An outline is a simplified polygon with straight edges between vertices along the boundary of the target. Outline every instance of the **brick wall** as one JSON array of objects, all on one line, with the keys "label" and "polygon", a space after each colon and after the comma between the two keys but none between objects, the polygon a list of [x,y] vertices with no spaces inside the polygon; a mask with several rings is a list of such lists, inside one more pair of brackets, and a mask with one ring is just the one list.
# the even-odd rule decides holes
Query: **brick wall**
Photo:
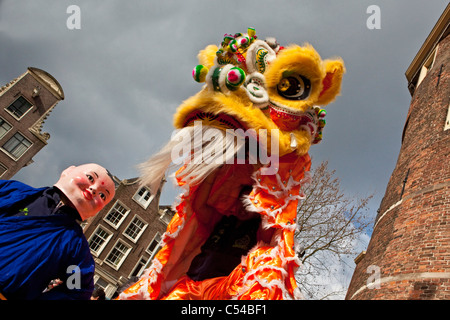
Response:
[{"label": "brick wall", "polygon": [[[396,166],[389,181],[376,221],[373,234],[365,255],[358,263],[347,293],[347,299],[450,299],[450,130],[444,131],[449,106],[450,78],[450,35],[440,42],[433,66],[415,91],[412,99],[405,126],[403,140]],[[375,266],[379,272],[374,272],[374,268],[369,266]]]}]

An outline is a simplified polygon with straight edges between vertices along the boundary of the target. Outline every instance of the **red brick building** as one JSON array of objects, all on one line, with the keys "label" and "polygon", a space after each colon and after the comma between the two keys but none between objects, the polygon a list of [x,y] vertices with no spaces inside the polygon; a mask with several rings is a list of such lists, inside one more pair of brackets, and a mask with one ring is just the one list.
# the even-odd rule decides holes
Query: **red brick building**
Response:
[{"label": "red brick building", "polygon": [[46,145],[50,135],[46,133],[41,132],[42,126],[46,118],[59,101],[64,100],[64,93],[62,88],[56,79],[48,73],[37,68],[30,67],[24,74],[4,86],[0,88],[0,179],[9,179],[15,175],[19,170],[33,162],[32,158],[37,153]]},{"label": "red brick building", "polygon": [[96,287],[102,287],[105,291],[107,298],[113,298],[119,290],[141,274],[159,249],[159,244],[168,224],[174,215],[169,206],[159,206],[160,190],[155,194],[151,193],[149,188],[140,186],[137,178],[122,180],[116,179],[116,193],[114,199],[101,211],[94,217],[88,220],[83,227],[84,233],[89,243],[90,249],[96,263],[96,268],[94,280]]},{"label": "red brick building", "polygon": [[371,240],[366,251],[360,254],[355,260],[357,264],[345,299],[450,299],[450,105],[450,32],[449,28],[450,16],[450,4],[440,18],[414,59],[406,73],[409,88],[412,98],[402,137],[402,143],[396,166],[391,176],[377,216]]}]

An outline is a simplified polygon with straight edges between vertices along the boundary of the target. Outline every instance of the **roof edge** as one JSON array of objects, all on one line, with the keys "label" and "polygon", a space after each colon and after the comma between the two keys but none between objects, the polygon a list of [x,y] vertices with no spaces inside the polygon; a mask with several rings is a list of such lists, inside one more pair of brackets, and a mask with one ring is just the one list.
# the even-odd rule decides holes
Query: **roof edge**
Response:
[{"label": "roof edge", "polygon": [[33,67],[28,67],[28,69],[32,75],[49,88],[52,93],[60,100],[64,100],[65,97],[63,89],[59,82],[50,74],[47,72],[41,69]]}]

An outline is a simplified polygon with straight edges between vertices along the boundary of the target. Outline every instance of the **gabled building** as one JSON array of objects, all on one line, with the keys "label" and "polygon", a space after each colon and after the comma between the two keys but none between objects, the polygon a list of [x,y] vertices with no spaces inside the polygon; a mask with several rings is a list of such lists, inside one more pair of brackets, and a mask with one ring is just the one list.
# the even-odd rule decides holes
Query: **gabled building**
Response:
[{"label": "gabled building", "polygon": [[15,175],[20,169],[32,163],[33,156],[41,150],[46,145],[50,135],[41,131],[44,121],[59,101],[64,100],[64,93],[62,87],[55,78],[48,73],[40,69],[30,67],[24,74],[0,88],[0,179],[9,179]]},{"label": "gabled building", "polygon": [[152,194],[149,188],[140,186],[137,178],[122,180],[116,179],[116,192],[115,197],[105,208],[83,225],[84,233],[89,243],[90,249],[96,263],[96,268],[94,280],[96,287],[104,288],[107,298],[113,298],[125,287],[139,277],[159,249],[162,236],[173,215],[172,211],[169,206],[159,206],[160,189],[156,194]]}]

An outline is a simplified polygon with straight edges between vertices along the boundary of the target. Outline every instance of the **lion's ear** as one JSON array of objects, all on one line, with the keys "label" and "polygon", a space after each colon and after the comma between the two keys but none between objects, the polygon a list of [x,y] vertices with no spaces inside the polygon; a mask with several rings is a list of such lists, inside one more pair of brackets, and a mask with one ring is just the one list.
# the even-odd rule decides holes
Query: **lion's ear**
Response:
[{"label": "lion's ear", "polygon": [[214,64],[214,60],[216,56],[216,52],[218,51],[218,47],[215,45],[208,45],[205,49],[201,50],[198,55],[199,64],[204,66],[208,68],[209,70]]},{"label": "lion's ear", "polygon": [[318,99],[317,104],[320,105],[326,105],[332,102],[339,95],[341,88],[341,84],[343,75],[345,71],[344,63],[342,59],[338,59],[334,60],[326,60],[324,61],[326,72],[326,76],[322,79],[322,83],[323,87]]}]

